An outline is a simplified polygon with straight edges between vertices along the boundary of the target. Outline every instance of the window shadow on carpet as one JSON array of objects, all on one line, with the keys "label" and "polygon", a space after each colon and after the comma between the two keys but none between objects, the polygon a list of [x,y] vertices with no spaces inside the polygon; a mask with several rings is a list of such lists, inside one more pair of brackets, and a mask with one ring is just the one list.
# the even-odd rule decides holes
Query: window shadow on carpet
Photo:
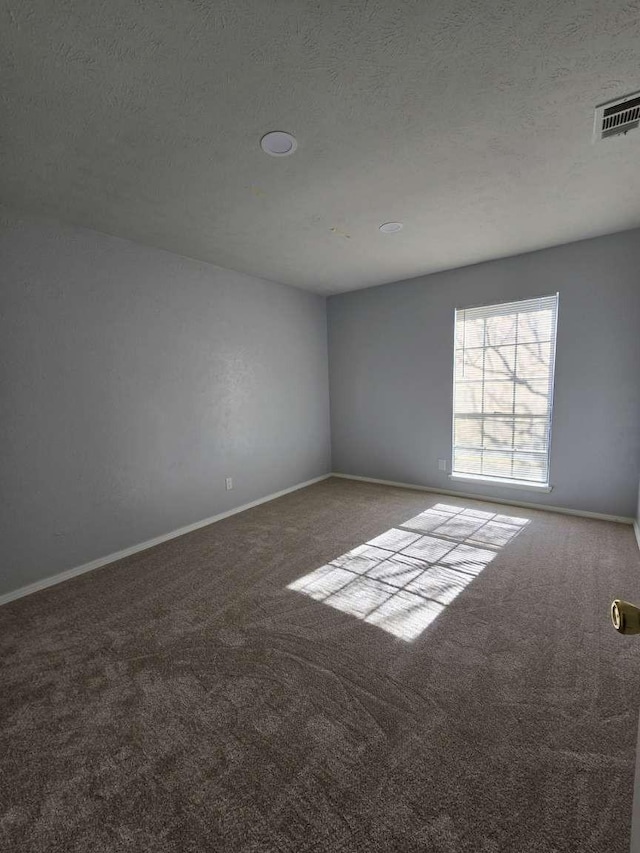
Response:
[{"label": "window shadow on carpet", "polygon": [[529,519],[438,503],[433,507],[350,551],[288,585],[288,589],[299,592],[378,627],[408,642],[419,636],[459,594],[529,523]]}]

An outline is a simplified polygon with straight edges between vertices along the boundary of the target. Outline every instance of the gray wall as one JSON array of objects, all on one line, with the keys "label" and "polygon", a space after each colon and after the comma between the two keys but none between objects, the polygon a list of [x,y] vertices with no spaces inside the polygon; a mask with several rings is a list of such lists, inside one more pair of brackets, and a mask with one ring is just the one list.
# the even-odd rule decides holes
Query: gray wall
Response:
[{"label": "gray wall", "polygon": [[[366,476],[630,517],[636,514],[639,474],[640,412],[640,334],[640,231],[633,231],[332,297],[328,302],[333,471]],[[439,457],[450,461],[454,308],[551,294],[560,291],[554,415],[550,479],[554,490],[549,494],[452,481],[436,468]]]},{"label": "gray wall", "polygon": [[[0,232],[0,371],[2,414],[0,421],[0,481],[2,485],[0,594],[330,471],[326,312],[322,297],[92,232],[14,216],[3,210]],[[234,491],[224,491],[224,476],[234,477]]]}]

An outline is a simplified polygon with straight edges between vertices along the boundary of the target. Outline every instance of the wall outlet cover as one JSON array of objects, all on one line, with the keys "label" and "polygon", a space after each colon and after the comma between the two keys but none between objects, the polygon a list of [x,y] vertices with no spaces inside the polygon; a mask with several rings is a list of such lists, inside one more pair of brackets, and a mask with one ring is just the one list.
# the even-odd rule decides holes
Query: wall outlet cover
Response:
[{"label": "wall outlet cover", "polygon": [[226,490],[232,490],[233,488],[233,480],[230,476],[225,479],[225,484]]}]

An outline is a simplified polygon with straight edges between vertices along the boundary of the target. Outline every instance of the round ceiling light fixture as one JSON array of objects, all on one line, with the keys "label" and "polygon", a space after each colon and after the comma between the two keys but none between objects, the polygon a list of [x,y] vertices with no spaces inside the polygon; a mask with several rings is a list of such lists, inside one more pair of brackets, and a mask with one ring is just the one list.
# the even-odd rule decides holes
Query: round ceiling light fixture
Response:
[{"label": "round ceiling light fixture", "polygon": [[275,157],[283,157],[294,153],[297,148],[297,140],[290,134],[283,131],[272,131],[263,136],[260,141],[261,147],[265,153]]},{"label": "round ceiling light fixture", "polygon": [[399,222],[387,222],[379,226],[379,231],[384,234],[392,234],[397,233],[403,229],[403,223]]}]

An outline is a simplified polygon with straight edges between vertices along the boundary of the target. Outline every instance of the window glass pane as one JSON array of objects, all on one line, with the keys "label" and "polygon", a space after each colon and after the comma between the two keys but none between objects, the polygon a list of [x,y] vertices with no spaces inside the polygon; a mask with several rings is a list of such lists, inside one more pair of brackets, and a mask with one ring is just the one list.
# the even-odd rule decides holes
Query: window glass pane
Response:
[{"label": "window glass pane", "polygon": [[473,382],[461,381],[456,383],[455,396],[455,401],[456,411],[462,413],[474,413],[481,412],[482,408],[482,382]]},{"label": "window glass pane", "polygon": [[515,343],[516,338],[517,320],[517,314],[511,314],[486,317],[486,344],[490,346],[497,346]]},{"label": "window glass pane", "polygon": [[488,476],[511,478],[512,474],[512,454],[505,452],[496,453],[485,450],[483,453],[483,464],[482,473]]},{"label": "window glass pane", "polygon": [[455,452],[454,459],[454,470],[461,473],[482,474],[482,455],[481,451],[470,451],[460,450]]},{"label": "window glass pane", "polygon": [[484,346],[484,338],[485,322],[484,318],[473,318],[469,317],[463,324],[463,335],[461,345],[467,348],[480,347]]},{"label": "window glass pane", "polygon": [[516,346],[510,346],[490,347],[485,348],[484,371],[485,379],[514,379]]},{"label": "window glass pane", "polygon": [[514,449],[524,451],[546,452],[548,440],[548,424],[545,420],[529,419],[520,419],[515,421],[514,428],[515,435],[514,442]]},{"label": "window glass pane", "polygon": [[482,418],[456,418],[454,424],[454,435],[455,445],[459,447],[480,447],[482,442]]},{"label": "window glass pane", "polygon": [[502,449],[510,451],[513,447],[513,419],[499,418],[487,418],[485,424],[484,447],[491,449]]},{"label": "window glass pane", "polygon": [[473,379],[482,379],[483,373],[484,348],[477,348],[475,349],[460,349],[456,353],[457,378],[470,380]]},{"label": "window glass pane", "polygon": [[513,477],[517,479],[538,481],[546,479],[546,467],[547,461],[545,455],[538,455],[522,453],[514,453],[514,462]]},{"label": "window glass pane", "polygon": [[552,336],[552,331],[555,324],[552,310],[547,309],[539,311],[527,311],[518,314],[518,342],[536,342],[549,341]]},{"label": "window glass pane", "polygon": [[484,386],[484,413],[513,413],[514,391],[514,382],[506,381],[495,382],[485,381]]},{"label": "window glass pane", "polygon": [[520,378],[533,378],[540,377],[545,378],[549,376],[551,371],[551,342],[538,343],[532,342],[527,343],[519,343],[517,350],[517,373]]},{"label": "window glass pane", "polygon": [[524,380],[522,384],[516,384],[515,411],[518,414],[547,414],[549,403],[548,396],[549,390],[547,381],[535,380]]}]

